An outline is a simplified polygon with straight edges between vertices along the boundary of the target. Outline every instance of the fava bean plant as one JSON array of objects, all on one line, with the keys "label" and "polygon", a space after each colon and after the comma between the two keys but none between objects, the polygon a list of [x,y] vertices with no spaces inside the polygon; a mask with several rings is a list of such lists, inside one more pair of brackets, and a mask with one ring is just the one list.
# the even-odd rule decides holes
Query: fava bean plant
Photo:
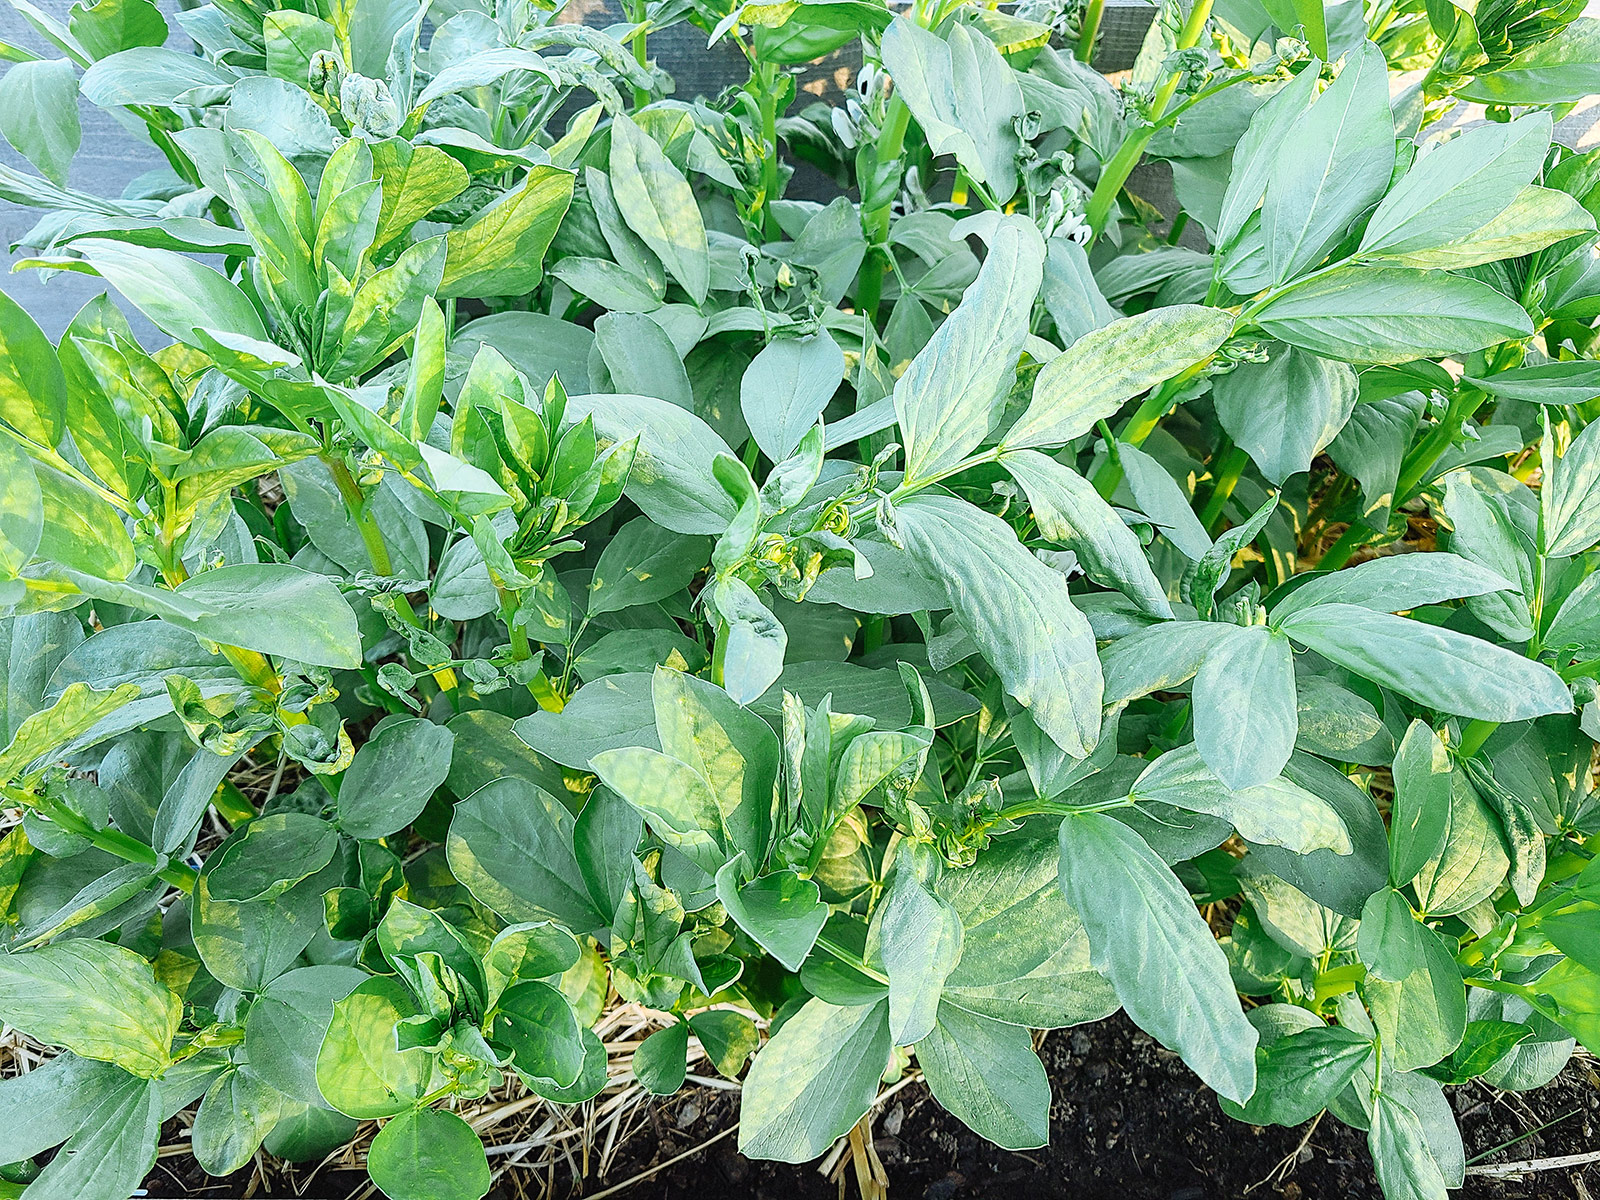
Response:
[{"label": "fava bean plant", "polygon": [[[15,0],[43,50],[0,44],[0,130],[34,170],[0,168],[0,196],[38,211],[19,269],[96,275],[106,285],[53,342],[15,301],[0,298],[0,915],[0,1020],[60,1053],[0,1089],[0,1191],[34,1200],[124,1200],[152,1167],[163,1122],[192,1105],[192,1154],[219,1176],[267,1154],[319,1159],[377,1120],[366,1167],[391,1200],[478,1200],[494,1183],[483,1145],[456,1108],[510,1082],[555,1104],[582,1104],[609,1081],[596,1019],[617,999],[660,1014],[631,1071],[651,1094],[681,1089],[691,1046],[740,1088],[740,1149],[795,1164],[826,1153],[914,1063],[941,1106],[1007,1149],[1047,1142],[1051,1094],[1033,1034],[1126,1013],[1187,1063],[1240,1121],[1296,1125],[1324,1112],[1365,1132],[1389,1200],[1437,1200],[1463,1181],[1464,1153],[1446,1090],[1474,1079],[1515,1091],[1551,1081],[1579,1043],[1600,1053],[1600,691],[1599,154],[1553,141],[1553,120],[1600,89],[1600,25],[1575,2],[1168,0],[1120,84],[1089,67],[1102,9],[863,0],[638,0],[602,30],[536,0],[214,0],[167,17],[148,0],[79,0],[64,22]],[[71,186],[79,97],[108,110],[166,162],[112,198]],[[675,97],[649,37],[682,20],[743,52],[749,79],[716,97]],[[854,47],[863,65],[842,97],[796,92],[801,65]],[[1166,162],[1178,203],[1163,214],[1140,191],[1149,163]],[[837,195],[829,203],[790,195],[798,163]]]}]

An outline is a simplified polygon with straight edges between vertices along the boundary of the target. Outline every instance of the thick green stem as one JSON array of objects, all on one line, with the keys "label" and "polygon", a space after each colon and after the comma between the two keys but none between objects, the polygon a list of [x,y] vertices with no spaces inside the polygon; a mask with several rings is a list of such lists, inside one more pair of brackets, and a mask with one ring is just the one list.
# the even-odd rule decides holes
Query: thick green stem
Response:
[{"label": "thick green stem", "polygon": [[764,236],[770,240],[776,240],[782,235],[773,208],[779,188],[779,156],[776,128],[778,95],[776,91],[777,69],[773,64],[762,63],[758,71],[760,93],[758,99],[761,117],[763,146],[762,175],[762,228]]},{"label": "thick green stem", "polygon": [[1476,754],[1487,740],[1499,726],[1498,722],[1477,719],[1470,722],[1463,730],[1461,740],[1456,749],[1462,757],[1470,757]]},{"label": "thick green stem", "polygon": [[[1115,441],[1136,447],[1141,446],[1153,432],[1183,386],[1202,371],[1211,361],[1209,357],[1154,388],[1124,425]],[[1110,498],[1123,478],[1123,469],[1117,456],[1112,452],[1099,468],[1092,481],[1102,497]]]},{"label": "thick green stem", "polygon": [[[1151,102],[1147,122],[1127,138],[1103,171],[1086,209],[1086,218],[1091,228],[1090,248],[1105,230],[1118,197],[1127,179],[1142,158],[1144,151],[1156,132],[1181,80],[1181,72],[1173,72],[1158,86]],[[1212,8],[1212,0],[1196,0],[1179,34],[1175,49],[1182,50],[1194,47],[1203,33]]]},{"label": "thick green stem", "polygon": [[[634,0],[628,5],[629,19],[635,26],[635,30],[629,38],[635,60],[641,69],[647,69],[647,17],[645,0]],[[634,111],[644,108],[650,101],[650,94],[646,88],[636,85],[633,90]]]},{"label": "thick green stem", "polygon": [[1365,543],[1371,531],[1358,523],[1352,522],[1317,564],[1319,570],[1336,570],[1344,566],[1355,551]]},{"label": "thick green stem", "polygon": [[332,475],[349,514],[356,525],[375,572],[386,577],[393,575],[392,563],[381,529],[370,510],[365,493],[341,456],[331,453],[321,456]]},{"label": "thick green stem", "polygon": [[897,94],[889,99],[882,129],[874,147],[874,203],[862,211],[862,226],[868,249],[860,274],[857,291],[858,307],[876,323],[881,299],[884,276],[889,268],[887,243],[893,199],[898,189],[898,177],[890,187],[880,183],[878,177],[884,164],[898,163],[910,119],[910,110]]},{"label": "thick green stem", "polygon": [[1470,387],[1464,387],[1451,399],[1444,415],[1404,460],[1397,484],[1395,494],[1397,503],[1409,499],[1418,487],[1426,481],[1437,462],[1450,447],[1463,428],[1465,422],[1473,416],[1486,397],[1485,393]]},{"label": "thick green stem", "polygon": [[[7,786],[3,791],[7,799],[35,810],[65,831],[87,839],[96,847],[126,861],[154,867],[161,858],[153,848],[116,829],[97,830],[68,808]],[[164,881],[186,893],[192,893],[198,872],[183,864],[170,862],[155,873]]]},{"label": "thick green stem", "polygon": [[[507,589],[500,589],[501,617],[509,630],[513,660],[519,662],[530,662],[535,656],[524,626],[517,621],[518,600],[514,592]],[[526,685],[530,693],[545,711],[561,712],[566,701],[551,683],[546,672],[540,669]]]},{"label": "thick green stem", "polygon": [[1224,509],[1240,479],[1249,460],[1248,452],[1239,447],[1231,445],[1220,457],[1216,484],[1200,516],[1200,521],[1214,537]]},{"label": "thick green stem", "polygon": [[1076,53],[1079,60],[1086,64],[1091,64],[1104,10],[1104,0],[1089,0],[1084,16]]}]

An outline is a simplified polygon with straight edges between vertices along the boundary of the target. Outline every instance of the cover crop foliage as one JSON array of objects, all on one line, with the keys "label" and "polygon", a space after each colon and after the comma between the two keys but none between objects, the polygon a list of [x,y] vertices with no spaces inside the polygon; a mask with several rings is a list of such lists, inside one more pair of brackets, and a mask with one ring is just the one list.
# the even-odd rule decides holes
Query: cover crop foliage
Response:
[{"label": "cover crop foliage", "polygon": [[[1323,1111],[1368,1133],[1377,1177],[1390,1200],[1436,1200],[1463,1180],[1464,1154],[1445,1089],[1475,1079],[1516,1090],[1550,1081],[1580,1042],[1600,1053],[1600,809],[1591,772],[1600,723],[1599,155],[1552,142],[1552,116],[1600,89],[1600,22],[1563,3],[1168,2],[1120,89],[1050,37],[1092,48],[1100,10],[834,0],[749,4],[635,0],[623,25],[590,30],[524,0],[332,0],[298,9],[216,0],[166,19],[149,0],[80,0],[65,23],[14,0],[47,51],[1,45],[0,130],[37,170],[0,169],[0,196],[39,211],[23,268],[93,274],[107,285],[53,342],[13,300],[0,301],[0,791],[13,820],[0,845],[0,1019],[61,1053],[0,1092],[0,1189],[33,1200],[121,1200],[141,1185],[164,1120],[196,1101],[191,1148],[206,1172],[229,1174],[257,1153],[317,1159],[376,1118],[369,1173],[392,1200],[477,1200],[493,1182],[483,1146],[453,1108],[508,1079],[555,1103],[581,1103],[605,1086],[608,1055],[591,1028],[612,995],[668,1015],[632,1060],[650,1093],[683,1087],[691,1038],[741,1091],[741,1149],[796,1163],[821,1155],[914,1060],[937,1101],[993,1143],[1021,1150],[1047,1140],[1050,1088],[1030,1035],[1126,1011],[1251,1123],[1299,1124]],[[69,187],[80,95],[156,145],[168,164],[111,198]],[[685,19],[745,52],[749,81],[713,99],[673,99],[648,37]],[[795,66],[856,43],[867,65],[839,103],[795,96]],[[1181,211],[1171,228],[1128,183],[1144,160],[1170,161]],[[842,185],[829,204],[785,196],[796,157]],[[1445,138],[1437,121],[1456,99],[1485,103],[1490,120]]]}]

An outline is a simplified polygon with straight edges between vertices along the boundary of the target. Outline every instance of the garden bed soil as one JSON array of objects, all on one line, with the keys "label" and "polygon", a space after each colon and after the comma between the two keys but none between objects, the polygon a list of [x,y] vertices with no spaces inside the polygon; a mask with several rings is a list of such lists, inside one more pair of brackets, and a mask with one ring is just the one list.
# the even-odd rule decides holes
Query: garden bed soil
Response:
[{"label": "garden bed soil", "polygon": [[[1089,1200],[1380,1200],[1363,1135],[1325,1116],[1316,1126],[1252,1128],[1225,1117],[1213,1096],[1183,1064],[1120,1015],[1096,1024],[1050,1033],[1040,1049],[1054,1087],[1051,1145],[1020,1154],[985,1143],[937,1106],[920,1082],[905,1087],[875,1112],[874,1147],[889,1180],[888,1197],[918,1200],[1014,1197]],[[809,1164],[800,1166],[750,1161],[737,1153],[731,1127],[737,1118],[737,1092],[690,1087],[671,1099],[651,1103],[604,1177],[575,1182],[570,1171],[508,1172],[491,1195],[492,1200],[611,1196],[621,1200],[827,1200],[860,1194],[846,1159],[847,1190]],[[1593,1059],[1579,1057],[1549,1086],[1532,1093],[1502,1094],[1478,1083],[1450,1090],[1470,1158],[1520,1138],[1485,1162],[1506,1162],[1582,1154],[1600,1148],[1600,1074]],[[146,1185],[152,1198],[301,1194],[331,1200],[362,1196],[368,1186],[364,1171],[321,1171],[308,1192],[248,1190],[253,1171],[224,1180],[208,1179],[186,1156],[163,1159]],[[1600,1200],[1600,1162],[1578,1169],[1552,1169],[1508,1181],[1470,1175],[1459,1200]]]}]

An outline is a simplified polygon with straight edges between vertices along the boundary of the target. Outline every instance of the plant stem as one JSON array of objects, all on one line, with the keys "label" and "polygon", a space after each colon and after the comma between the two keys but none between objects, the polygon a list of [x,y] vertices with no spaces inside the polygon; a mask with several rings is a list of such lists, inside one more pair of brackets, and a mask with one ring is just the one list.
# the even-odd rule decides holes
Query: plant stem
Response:
[{"label": "plant stem", "polygon": [[1319,570],[1337,570],[1346,564],[1351,556],[1367,539],[1370,531],[1356,522],[1352,522],[1317,564]]},{"label": "plant stem", "polygon": [[1104,9],[1104,0],[1090,0],[1085,11],[1076,54],[1079,61],[1087,65],[1092,63],[1095,44],[1098,36]]},{"label": "plant stem", "polygon": [[862,229],[869,247],[860,274],[857,291],[858,306],[875,323],[877,319],[888,253],[887,243],[893,199],[898,187],[898,176],[891,187],[881,184],[877,178],[883,164],[898,163],[910,117],[910,110],[896,93],[888,101],[883,126],[874,148],[874,204],[862,211]]},{"label": "plant stem", "polygon": [[775,240],[781,237],[781,230],[777,222],[772,205],[776,201],[779,185],[779,163],[776,127],[778,95],[776,89],[779,68],[775,64],[760,63],[755,77],[759,90],[757,98],[761,117],[763,148],[762,171],[762,232],[767,239]]},{"label": "plant stem", "polygon": [[321,457],[332,475],[348,512],[356,526],[375,572],[384,577],[393,576],[392,562],[381,530],[371,512],[365,493],[340,454],[327,453]]},{"label": "plant stem", "polygon": [[[647,69],[647,27],[646,0],[633,0],[628,6],[628,18],[636,27],[629,39],[635,60],[642,69]],[[650,100],[649,90],[636,85],[633,89],[634,110],[638,111],[647,105]]]},{"label": "plant stem", "polygon": [[[1116,438],[1116,442],[1138,447],[1151,435],[1183,386],[1204,370],[1212,360],[1208,357],[1154,388],[1124,425],[1121,432]],[[1109,498],[1123,479],[1123,469],[1115,454],[1111,454],[1096,472],[1093,482],[1098,492],[1104,497]]]},{"label": "plant stem", "polygon": [[1487,740],[1499,726],[1498,722],[1474,719],[1463,730],[1461,740],[1456,750],[1463,757],[1470,757],[1476,754]]},{"label": "plant stem", "polygon": [[1220,457],[1218,478],[1212,492],[1200,515],[1200,521],[1214,537],[1224,509],[1242,475],[1249,459],[1248,452],[1232,444]]},{"label": "plant stem", "polygon": [[[1145,149],[1159,127],[1159,123],[1171,102],[1181,78],[1181,72],[1173,72],[1159,85],[1152,99],[1147,122],[1126,139],[1103,171],[1086,209],[1086,218],[1091,228],[1090,249],[1105,230],[1118,197],[1127,179],[1142,157]],[[1175,48],[1181,50],[1195,47],[1203,33],[1212,8],[1212,0],[1196,0],[1179,34]]]},{"label": "plant stem", "polygon": [[[524,626],[517,622],[517,597],[510,589],[499,589],[501,619],[506,625],[510,635],[513,661],[528,662],[534,658],[534,654]],[[526,685],[530,693],[545,711],[560,712],[564,707],[564,699],[551,684],[547,675],[541,668]]]},{"label": "plant stem", "polygon": [[[98,830],[67,808],[14,788],[0,789],[8,800],[39,812],[65,831],[87,839],[96,847],[126,861],[154,867],[162,858],[153,848],[118,830],[112,829]],[[198,872],[184,864],[170,862],[155,873],[164,881],[186,893],[192,893]]]},{"label": "plant stem", "polygon": [[1444,415],[1404,460],[1395,491],[1396,504],[1407,500],[1428,477],[1433,468],[1460,433],[1465,421],[1471,418],[1487,395],[1475,388],[1464,387],[1450,401]]}]

